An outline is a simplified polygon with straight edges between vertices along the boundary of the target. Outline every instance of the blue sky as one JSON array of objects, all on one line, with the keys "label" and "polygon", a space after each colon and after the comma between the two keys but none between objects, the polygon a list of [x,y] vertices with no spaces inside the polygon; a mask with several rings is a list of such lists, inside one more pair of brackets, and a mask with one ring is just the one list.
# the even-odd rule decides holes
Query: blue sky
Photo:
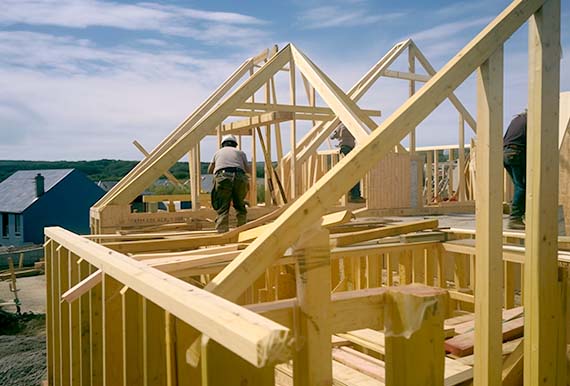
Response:
[{"label": "blue sky", "polygon": [[[0,159],[72,160],[105,158],[140,159],[140,155],[131,143],[135,138],[150,150],[171,131],[245,59],[274,44],[293,42],[346,91],[396,42],[411,37],[436,68],[440,68],[510,2],[502,0],[465,1],[434,1],[298,0],[271,2],[263,1],[149,1],[67,0],[0,0],[0,151]],[[527,29],[524,25],[505,45],[505,123],[527,104]],[[457,144],[457,114],[446,101],[418,129],[418,145]],[[387,118],[407,97],[407,81],[383,80],[360,102],[361,107],[380,109]],[[562,0],[562,37],[561,90],[570,91],[570,0]],[[473,75],[456,92],[467,107],[475,116],[475,88]],[[202,159],[208,161],[215,147],[211,138],[203,144]],[[392,68],[405,70],[407,63],[400,60]]]}]

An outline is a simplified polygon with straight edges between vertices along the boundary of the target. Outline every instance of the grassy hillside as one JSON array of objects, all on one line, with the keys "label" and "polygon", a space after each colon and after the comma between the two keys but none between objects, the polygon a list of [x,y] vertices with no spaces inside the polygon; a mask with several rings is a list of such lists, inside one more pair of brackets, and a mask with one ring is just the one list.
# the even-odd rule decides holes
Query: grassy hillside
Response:
[{"label": "grassy hillside", "polygon": [[[53,169],[75,168],[85,173],[94,181],[102,180],[107,181],[119,180],[129,172],[137,163],[137,161],[131,161],[102,159],[93,161],[34,161],[12,160],[0,160],[0,182],[2,181],[18,170]],[[172,174],[182,181],[188,179],[188,163],[184,162],[177,162],[170,170]],[[263,177],[263,163],[257,163],[257,177]],[[207,173],[208,163],[202,161],[201,170],[203,174]]]}]

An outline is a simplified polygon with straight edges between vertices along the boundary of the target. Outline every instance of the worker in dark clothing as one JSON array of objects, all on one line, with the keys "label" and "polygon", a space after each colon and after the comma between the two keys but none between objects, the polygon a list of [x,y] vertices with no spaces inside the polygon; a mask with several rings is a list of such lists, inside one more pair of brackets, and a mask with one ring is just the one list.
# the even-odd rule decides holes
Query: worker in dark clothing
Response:
[{"label": "worker in dark clothing", "polygon": [[[355,146],[355,138],[350,132],[343,124],[341,122],[332,134],[330,138],[338,140],[338,145],[340,149],[340,153],[343,155],[347,155]],[[360,182],[357,182],[350,191],[348,202],[361,203],[366,201],[361,197]]]},{"label": "worker in dark clothing", "polygon": [[247,210],[245,204],[245,197],[249,189],[249,180],[247,174],[251,172],[247,160],[246,154],[237,148],[237,141],[234,135],[227,135],[222,138],[221,147],[214,155],[212,163],[209,165],[208,172],[215,174],[214,181],[214,187],[211,194],[212,202],[212,206],[218,214],[215,225],[217,231],[221,233],[229,231],[229,214],[230,206],[232,202],[237,214],[237,226],[245,224],[247,220]]},{"label": "worker in dark clothing", "polygon": [[513,181],[514,187],[514,193],[511,205],[511,210],[508,227],[512,229],[525,229],[524,219],[525,209],[526,181],[526,141],[527,113],[525,111],[514,118],[509,125],[503,139],[503,158],[504,166]]}]

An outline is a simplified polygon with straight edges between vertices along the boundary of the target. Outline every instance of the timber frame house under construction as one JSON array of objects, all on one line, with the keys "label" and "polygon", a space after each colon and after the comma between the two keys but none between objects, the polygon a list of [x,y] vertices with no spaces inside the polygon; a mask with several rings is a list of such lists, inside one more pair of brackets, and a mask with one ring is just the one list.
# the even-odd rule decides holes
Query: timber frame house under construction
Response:
[{"label": "timber frame house under construction", "polygon": [[[394,45],[346,94],[296,46],[273,47],[244,62],[208,99],[152,151],[147,156],[91,209],[91,236],[80,236],[58,227],[46,228],[48,383],[54,385],[449,385],[474,383],[478,385],[567,384],[568,264],[570,260],[570,238],[558,236],[558,202],[570,214],[568,189],[570,141],[566,136],[570,112],[570,93],[560,93],[560,0],[515,0],[438,72],[411,39]],[[528,20],[529,34],[529,68],[527,200],[526,233],[502,232],[502,201],[512,193],[504,177],[502,161],[503,89],[503,43]],[[250,189],[252,222],[223,234],[214,233],[206,220],[214,215],[200,191],[200,141],[207,135],[239,135],[241,147],[251,146],[252,161],[265,160],[265,203],[257,203],[255,178]],[[170,201],[169,211],[157,211],[148,197],[148,212],[132,212],[130,204],[140,193],[162,175],[178,183],[166,170],[188,153],[193,209],[175,211],[173,203],[186,197],[161,197],[153,200]],[[458,109],[458,147],[416,148],[415,128],[446,98]],[[361,109],[357,103],[381,76],[403,79],[409,88],[409,99],[379,125],[372,119],[381,115],[379,110]],[[476,211],[476,230],[441,229],[435,219],[389,223],[379,220],[354,221],[353,217]],[[336,152],[318,150],[341,121],[355,137],[359,145],[343,159]],[[453,92],[471,73],[477,72],[477,111],[473,117]],[[368,204],[362,208],[349,205],[342,196],[359,180]],[[391,71],[390,66],[400,55],[408,55],[409,72]],[[297,138],[297,121],[310,121],[313,127],[305,137]],[[281,129],[288,125],[290,152],[283,155]],[[277,103],[277,86],[288,85],[288,102]],[[465,124],[477,134],[466,154]],[[298,104],[296,86],[302,81],[308,104]],[[438,158],[440,151],[450,151],[445,166]],[[457,359],[473,354],[470,365]],[[272,167],[271,153],[277,153],[277,168]],[[408,135],[408,149],[399,144]],[[416,73],[416,63],[426,71]]]}]

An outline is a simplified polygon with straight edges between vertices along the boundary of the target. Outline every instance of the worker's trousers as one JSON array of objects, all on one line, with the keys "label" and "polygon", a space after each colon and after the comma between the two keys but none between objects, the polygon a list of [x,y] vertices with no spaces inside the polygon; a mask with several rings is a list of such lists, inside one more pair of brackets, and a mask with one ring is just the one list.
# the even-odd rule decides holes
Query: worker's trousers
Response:
[{"label": "worker's trousers", "polygon": [[[357,199],[361,198],[360,180],[351,188],[350,193],[350,199]],[[340,145],[340,152],[342,155],[346,155],[352,151],[353,147],[348,146],[344,145]]]},{"label": "worker's trousers", "polygon": [[212,195],[212,207],[217,211],[216,228],[217,232],[225,232],[229,230],[229,212],[232,202],[237,214],[237,226],[245,224],[247,219],[247,210],[244,201],[249,188],[249,183],[247,175],[242,172],[230,172],[222,171],[215,174],[214,183],[214,191]]},{"label": "worker's trousers", "polygon": [[506,147],[504,150],[504,155],[503,160],[505,168],[512,180],[514,185],[514,192],[511,207],[510,220],[517,220],[522,219],[525,213],[526,178],[526,155],[524,149],[517,149]]}]

